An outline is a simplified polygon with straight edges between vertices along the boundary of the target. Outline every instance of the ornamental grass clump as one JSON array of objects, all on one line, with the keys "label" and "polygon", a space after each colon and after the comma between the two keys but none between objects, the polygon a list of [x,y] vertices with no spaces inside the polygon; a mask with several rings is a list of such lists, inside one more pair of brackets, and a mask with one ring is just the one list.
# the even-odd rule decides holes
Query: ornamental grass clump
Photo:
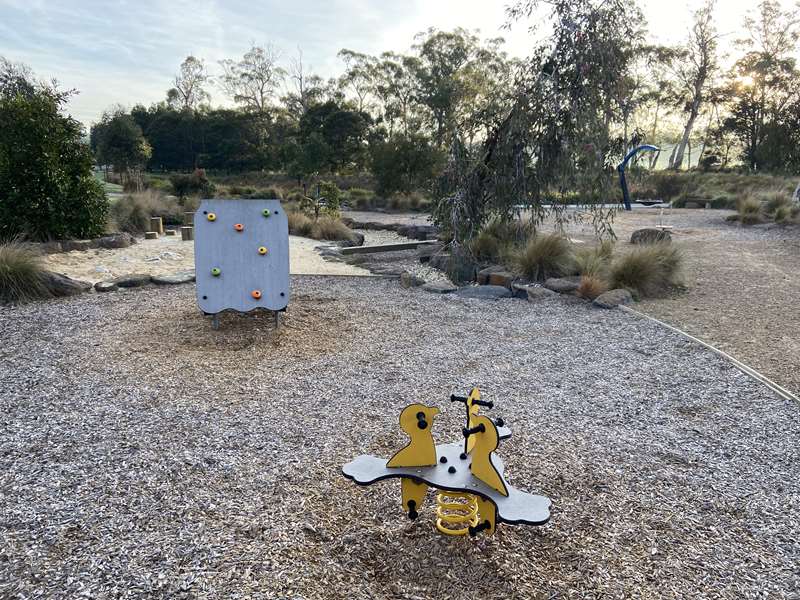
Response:
[{"label": "ornamental grass clump", "polygon": [[640,298],[661,296],[680,285],[680,275],[683,263],[683,255],[678,248],[667,242],[661,242],[653,244],[637,246],[612,262],[609,274],[609,285],[611,289],[622,288],[627,289]]},{"label": "ornamental grass clump", "polygon": [[608,286],[604,279],[598,276],[592,275],[584,275],[581,278],[577,292],[578,296],[589,300],[593,300],[608,290]]},{"label": "ornamental grass clump", "polygon": [[12,241],[0,244],[0,303],[22,303],[38,299],[46,298],[51,295],[44,282],[44,269],[41,256],[29,247],[17,241]]},{"label": "ornamental grass clump", "polygon": [[762,203],[756,198],[752,196],[744,196],[738,203],[738,220],[744,225],[751,225],[761,223],[763,222],[763,214]]},{"label": "ornamental grass clump", "polygon": [[575,257],[572,246],[568,239],[558,234],[550,234],[548,235],[536,235],[530,238],[525,246],[516,252],[515,261],[520,273],[533,280],[544,280],[550,277],[560,277],[572,274],[575,270]]}]

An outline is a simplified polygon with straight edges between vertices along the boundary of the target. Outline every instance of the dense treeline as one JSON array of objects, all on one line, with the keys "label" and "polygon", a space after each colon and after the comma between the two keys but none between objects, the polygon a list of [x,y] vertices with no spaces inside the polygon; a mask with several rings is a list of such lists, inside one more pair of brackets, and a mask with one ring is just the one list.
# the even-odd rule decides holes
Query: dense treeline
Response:
[{"label": "dense treeline", "polygon": [[[498,127],[511,108],[530,63],[507,57],[501,39],[484,40],[463,29],[447,32],[432,30],[417,35],[411,54],[370,56],[346,49],[338,53],[345,67],[341,76],[326,81],[308,71],[301,57],[284,57],[272,46],[253,46],[240,58],[221,61],[214,76],[202,58],[189,56],[183,63],[163,102],[148,107],[137,105],[131,110],[112,109],[92,129],[92,145],[99,161],[132,173],[138,169],[186,171],[197,167],[229,171],[262,170],[287,172],[299,178],[344,171],[373,171],[384,191],[405,190],[423,185],[440,169],[455,137],[471,148]],[[738,57],[727,71],[720,66],[719,34],[714,24],[715,2],[710,0],[694,14],[694,23],[684,44],[674,47],[648,46],[644,30],[633,26],[623,44],[627,56],[610,89],[603,93],[588,87],[580,90],[586,101],[602,100],[607,128],[623,140],[625,147],[643,141],[671,146],[670,168],[685,168],[690,162],[708,168],[726,168],[740,164],[753,171],[791,171],[800,168],[800,97],[795,89],[799,74],[793,56],[798,40],[798,12],[784,11],[776,0],[765,0],[745,19],[745,38],[735,44]],[[584,56],[583,72],[600,69],[607,55]],[[512,21],[540,2],[519,2],[508,11]],[[211,108],[211,97],[222,93],[236,108]],[[586,0],[579,4],[602,12],[603,5]],[[117,129],[116,139],[104,142],[105,131]],[[570,44],[580,45],[569,26]],[[396,164],[403,172],[395,172],[387,166]]]}]

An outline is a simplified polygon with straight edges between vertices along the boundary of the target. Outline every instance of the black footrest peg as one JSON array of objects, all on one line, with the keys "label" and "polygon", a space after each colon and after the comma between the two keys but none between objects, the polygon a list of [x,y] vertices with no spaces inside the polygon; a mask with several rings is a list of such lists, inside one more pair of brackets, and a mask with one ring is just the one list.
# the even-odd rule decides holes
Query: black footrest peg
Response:
[{"label": "black footrest peg", "polygon": [[472,537],[476,536],[479,533],[484,530],[487,530],[491,528],[491,524],[489,520],[485,520],[482,522],[475,526],[470,526],[468,529],[469,535]]}]

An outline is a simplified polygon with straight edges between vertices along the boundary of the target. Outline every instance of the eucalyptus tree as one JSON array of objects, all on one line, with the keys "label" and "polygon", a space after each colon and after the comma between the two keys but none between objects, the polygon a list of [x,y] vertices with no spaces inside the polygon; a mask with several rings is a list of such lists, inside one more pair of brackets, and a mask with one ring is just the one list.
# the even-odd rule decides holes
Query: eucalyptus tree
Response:
[{"label": "eucalyptus tree", "polygon": [[170,106],[180,109],[189,110],[197,110],[201,104],[210,100],[210,94],[205,90],[210,80],[205,64],[203,60],[190,55],[182,62],[178,73],[173,80],[174,86],[167,93],[167,100]]},{"label": "eucalyptus tree", "polygon": [[226,59],[219,62],[224,74],[219,78],[219,84],[226,94],[246,110],[265,117],[269,112],[273,101],[286,76],[286,71],[279,65],[280,53],[274,46],[268,44],[264,46],[252,45],[250,49],[237,61]]},{"label": "eucalyptus tree", "polygon": [[466,242],[491,218],[509,220],[517,216],[521,205],[531,210],[530,227],[535,228],[552,212],[559,223],[570,217],[563,208],[566,198],[573,197],[588,205],[598,232],[610,234],[609,221],[613,213],[602,207],[614,182],[610,176],[624,142],[613,134],[617,125],[614,101],[620,79],[629,75],[633,48],[639,45],[642,36],[637,25],[642,20],[638,8],[627,0],[519,0],[508,9],[511,21],[529,16],[540,7],[548,8],[552,33],[536,46],[520,72],[510,109],[496,119],[491,132],[476,151],[469,149],[460,139],[455,139],[448,164],[438,186],[438,198],[432,214],[436,223],[452,231],[456,243]]},{"label": "eucalyptus tree", "polygon": [[680,49],[673,72],[678,86],[678,100],[683,106],[686,119],[681,138],[670,160],[670,169],[680,169],[684,161],[684,155],[697,119],[705,105],[709,91],[713,88],[718,67],[717,52],[719,35],[714,24],[714,16],[715,0],[706,0],[705,5],[694,13],[694,21],[688,42],[684,48]]},{"label": "eucalyptus tree", "polygon": [[[746,52],[735,64],[730,75],[730,90],[735,99],[730,108],[730,115],[726,121],[726,126],[739,140],[742,147],[742,158],[749,168],[756,170],[770,164],[770,156],[762,150],[770,130],[773,136],[779,135],[782,128],[786,134],[791,126],[784,114],[797,99],[797,83],[800,78],[794,56],[800,34],[800,14],[797,9],[783,10],[780,4],[774,0],[765,0],[744,21],[749,37],[739,42]],[[778,127],[781,122],[787,123],[785,128]]]}]

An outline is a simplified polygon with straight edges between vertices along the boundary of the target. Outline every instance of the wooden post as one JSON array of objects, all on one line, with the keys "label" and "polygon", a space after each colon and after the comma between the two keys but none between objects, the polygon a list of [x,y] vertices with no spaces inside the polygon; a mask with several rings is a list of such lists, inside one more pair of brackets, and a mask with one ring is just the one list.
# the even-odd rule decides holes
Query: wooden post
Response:
[{"label": "wooden post", "polygon": [[194,239],[193,231],[193,227],[189,226],[182,226],[181,229],[181,233],[182,241],[193,241]]},{"label": "wooden post", "polygon": [[164,231],[162,217],[150,217],[149,226],[149,231],[157,233],[159,235],[163,235]]},{"label": "wooden post", "polygon": [[149,240],[158,239],[159,235],[158,232],[154,231],[149,231],[145,233],[145,239]]},{"label": "wooden post", "polygon": [[184,221],[184,225],[189,226],[193,226],[193,222],[194,212],[184,212],[184,216],[183,221]]}]

